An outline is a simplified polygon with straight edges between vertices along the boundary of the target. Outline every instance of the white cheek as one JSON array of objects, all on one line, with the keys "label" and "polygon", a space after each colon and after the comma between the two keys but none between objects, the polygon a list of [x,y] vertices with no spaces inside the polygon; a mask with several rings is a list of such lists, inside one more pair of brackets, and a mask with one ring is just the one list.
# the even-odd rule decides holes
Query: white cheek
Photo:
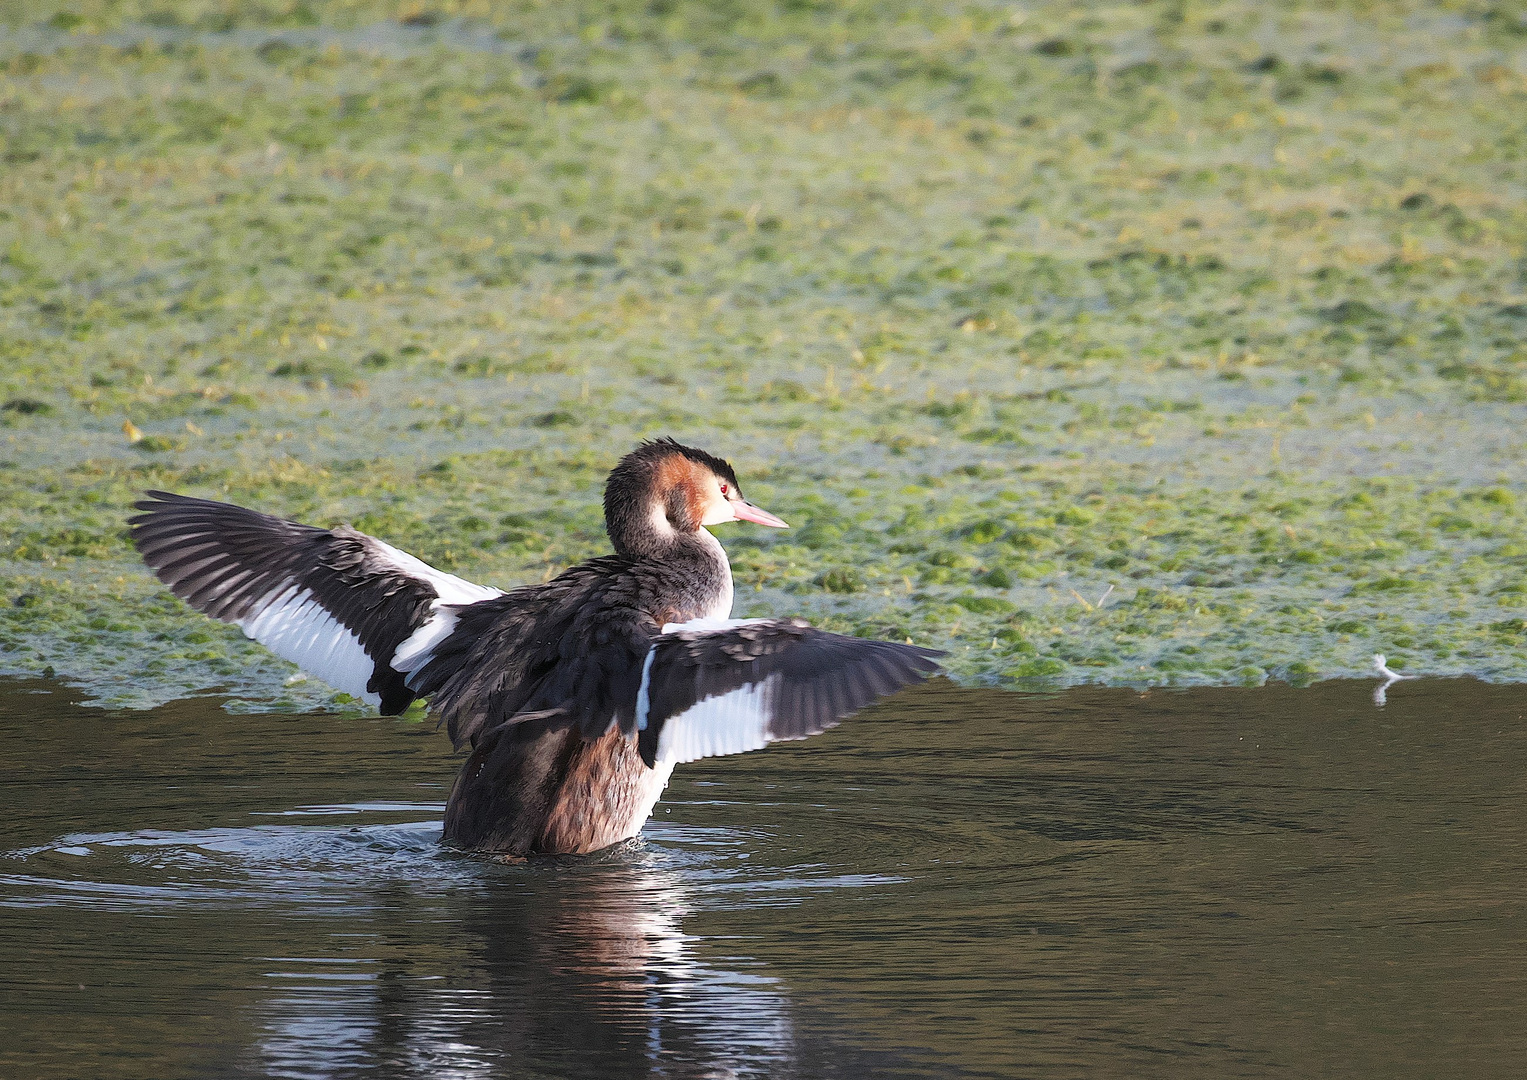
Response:
[{"label": "white cheek", "polygon": [[711,525],[738,520],[730,500],[717,496],[712,498],[701,521],[701,525]]}]

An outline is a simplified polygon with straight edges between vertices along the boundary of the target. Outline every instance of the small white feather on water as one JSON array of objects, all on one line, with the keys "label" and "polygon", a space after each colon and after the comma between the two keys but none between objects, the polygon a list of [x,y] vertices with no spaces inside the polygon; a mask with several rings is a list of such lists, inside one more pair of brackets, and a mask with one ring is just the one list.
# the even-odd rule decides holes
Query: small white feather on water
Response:
[{"label": "small white feather on water", "polygon": [[1375,689],[1373,697],[1375,705],[1381,707],[1386,703],[1388,687],[1398,681],[1417,678],[1419,676],[1402,674],[1394,671],[1387,666],[1385,654],[1374,654],[1373,659],[1375,672],[1385,680]]}]

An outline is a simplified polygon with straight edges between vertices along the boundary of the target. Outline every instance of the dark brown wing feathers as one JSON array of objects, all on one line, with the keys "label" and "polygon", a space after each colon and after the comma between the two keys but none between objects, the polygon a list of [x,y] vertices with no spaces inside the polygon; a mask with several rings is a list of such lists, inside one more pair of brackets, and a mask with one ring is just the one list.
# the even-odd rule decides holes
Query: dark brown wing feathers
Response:
[{"label": "dark brown wing feathers", "polygon": [[416,696],[387,664],[400,643],[425,621],[437,592],[429,583],[396,571],[376,540],[345,526],[327,530],[291,522],[237,506],[152,490],[149,499],[134,504],[142,512],[129,520],[133,540],[147,564],[178,597],[212,617],[236,623],[253,616],[273,594],[289,586],[309,590],[324,609],[355,634],[366,654],[377,663],[367,690],[380,695],[382,713],[398,713]]},{"label": "dark brown wing feathers", "polygon": [[766,682],[770,684],[768,735],[773,740],[801,739],[821,732],[884,695],[928,677],[939,668],[934,659],[942,652],[910,645],[851,637],[818,630],[799,620],[769,620],[718,631],[677,632],[663,637],[656,643],[648,689],[648,708],[639,742],[644,760],[653,764],[665,721],[708,699]]}]

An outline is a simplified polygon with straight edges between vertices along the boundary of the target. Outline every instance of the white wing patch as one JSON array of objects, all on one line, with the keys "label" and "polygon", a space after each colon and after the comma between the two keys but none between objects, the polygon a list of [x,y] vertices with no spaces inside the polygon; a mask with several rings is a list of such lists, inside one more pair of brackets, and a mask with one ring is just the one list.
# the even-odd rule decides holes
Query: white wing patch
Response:
[{"label": "white wing patch", "polygon": [[[707,616],[703,616],[683,623],[668,623],[663,625],[660,632],[665,635],[675,633],[709,633],[722,632],[736,627],[768,621],[763,619],[750,619],[736,620]],[[637,730],[645,730],[648,724],[650,705],[650,688],[651,672],[656,653],[656,643],[645,656],[635,712]],[[412,638],[400,647],[399,654],[412,643]]]},{"label": "white wing patch", "polygon": [[436,591],[439,597],[438,604],[469,604],[503,595],[502,590],[473,583],[434,568],[415,557],[374,538],[367,538],[381,550],[399,571],[410,577],[428,582]]},{"label": "white wing patch", "polygon": [[258,613],[238,623],[245,634],[278,655],[332,686],[374,705],[381,703],[379,695],[367,691],[366,687],[375,669],[375,663],[366,653],[356,635],[341,624],[314,600],[310,590],[290,585],[274,593],[258,605]]},{"label": "white wing patch", "polygon": [[[655,767],[672,769],[673,765],[708,757],[729,755],[762,748],[769,743],[768,724],[771,714],[769,703],[777,677],[707,699],[664,721],[655,756]],[[665,635],[674,633],[701,634],[723,632],[733,628],[768,621],[763,619],[731,619],[706,616],[684,622],[664,624],[661,632]],[[645,730],[649,722],[651,672],[656,652],[655,644],[645,658],[635,711],[638,730]]]},{"label": "white wing patch", "polygon": [[635,711],[636,722],[638,731],[645,730],[648,724],[650,708],[650,687],[651,671],[656,653],[655,645],[649,649],[644,661]]},{"label": "white wing patch", "polygon": [[[328,684],[373,705],[380,704],[380,696],[365,689],[376,669],[376,660],[366,653],[356,634],[328,613],[313,597],[311,591],[293,584],[280,588],[257,605],[257,613],[238,624],[249,637]],[[373,538],[367,538],[393,567],[404,575],[429,583],[440,597],[431,604],[431,617],[400,645],[389,665],[407,675],[427,661],[429,651],[449,634],[457,621],[454,612],[441,610],[445,605],[473,603],[503,595],[500,589],[478,585],[435,569],[413,556]]]},{"label": "white wing patch", "polygon": [[[776,674],[761,682],[709,698],[664,721],[655,755],[657,765],[684,763],[708,757],[730,755],[763,748],[771,741],[769,726],[772,715],[773,690],[780,677]],[[639,718],[644,727],[646,718],[644,710]]]},{"label": "white wing patch", "polygon": [[731,619],[705,616],[681,623],[668,623],[663,625],[661,633],[666,634],[682,632],[695,633],[710,633],[721,632],[741,626],[751,625],[768,621],[767,619]]},{"label": "white wing patch", "polygon": [[458,620],[454,612],[442,609],[450,605],[467,605],[503,595],[502,590],[476,584],[438,570],[407,553],[379,541],[374,541],[400,571],[414,578],[426,581],[436,590],[438,597],[431,605],[431,616],[399,645],[388,662],[389,667],[409,677],[430,661],[433,648],[451,634]]},{"label": "white wing patch", "polygon": [[453,632],[457,621],[456,612],[449,610],[441,611],[441,602],[437,600],[431,606],[432,616],[399,645],[389,662],[389,666],[406,676],[411,676],[431,660],[433,648]]}]

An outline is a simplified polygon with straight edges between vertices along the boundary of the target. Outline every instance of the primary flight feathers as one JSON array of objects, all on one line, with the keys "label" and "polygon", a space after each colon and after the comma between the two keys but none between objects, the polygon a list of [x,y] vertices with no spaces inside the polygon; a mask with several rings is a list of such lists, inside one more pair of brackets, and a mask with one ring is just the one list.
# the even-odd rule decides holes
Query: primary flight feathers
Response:
[{"label": "primary flight feathers", "polygon": [[130,519],[133,539],[148,566],[179,597],[206,614],[238,625],[253,639],[336,688],[379,706],[384,713],[399,713],[416,697],[390,663],[399,646],[430,619],[439,604],[471,603],[501,595],[499,590],[474,584],[435,569],[405,553],[344,525],[326,531],[232,505],[151,490],[149,499],[135,504],[142,513]]}]

